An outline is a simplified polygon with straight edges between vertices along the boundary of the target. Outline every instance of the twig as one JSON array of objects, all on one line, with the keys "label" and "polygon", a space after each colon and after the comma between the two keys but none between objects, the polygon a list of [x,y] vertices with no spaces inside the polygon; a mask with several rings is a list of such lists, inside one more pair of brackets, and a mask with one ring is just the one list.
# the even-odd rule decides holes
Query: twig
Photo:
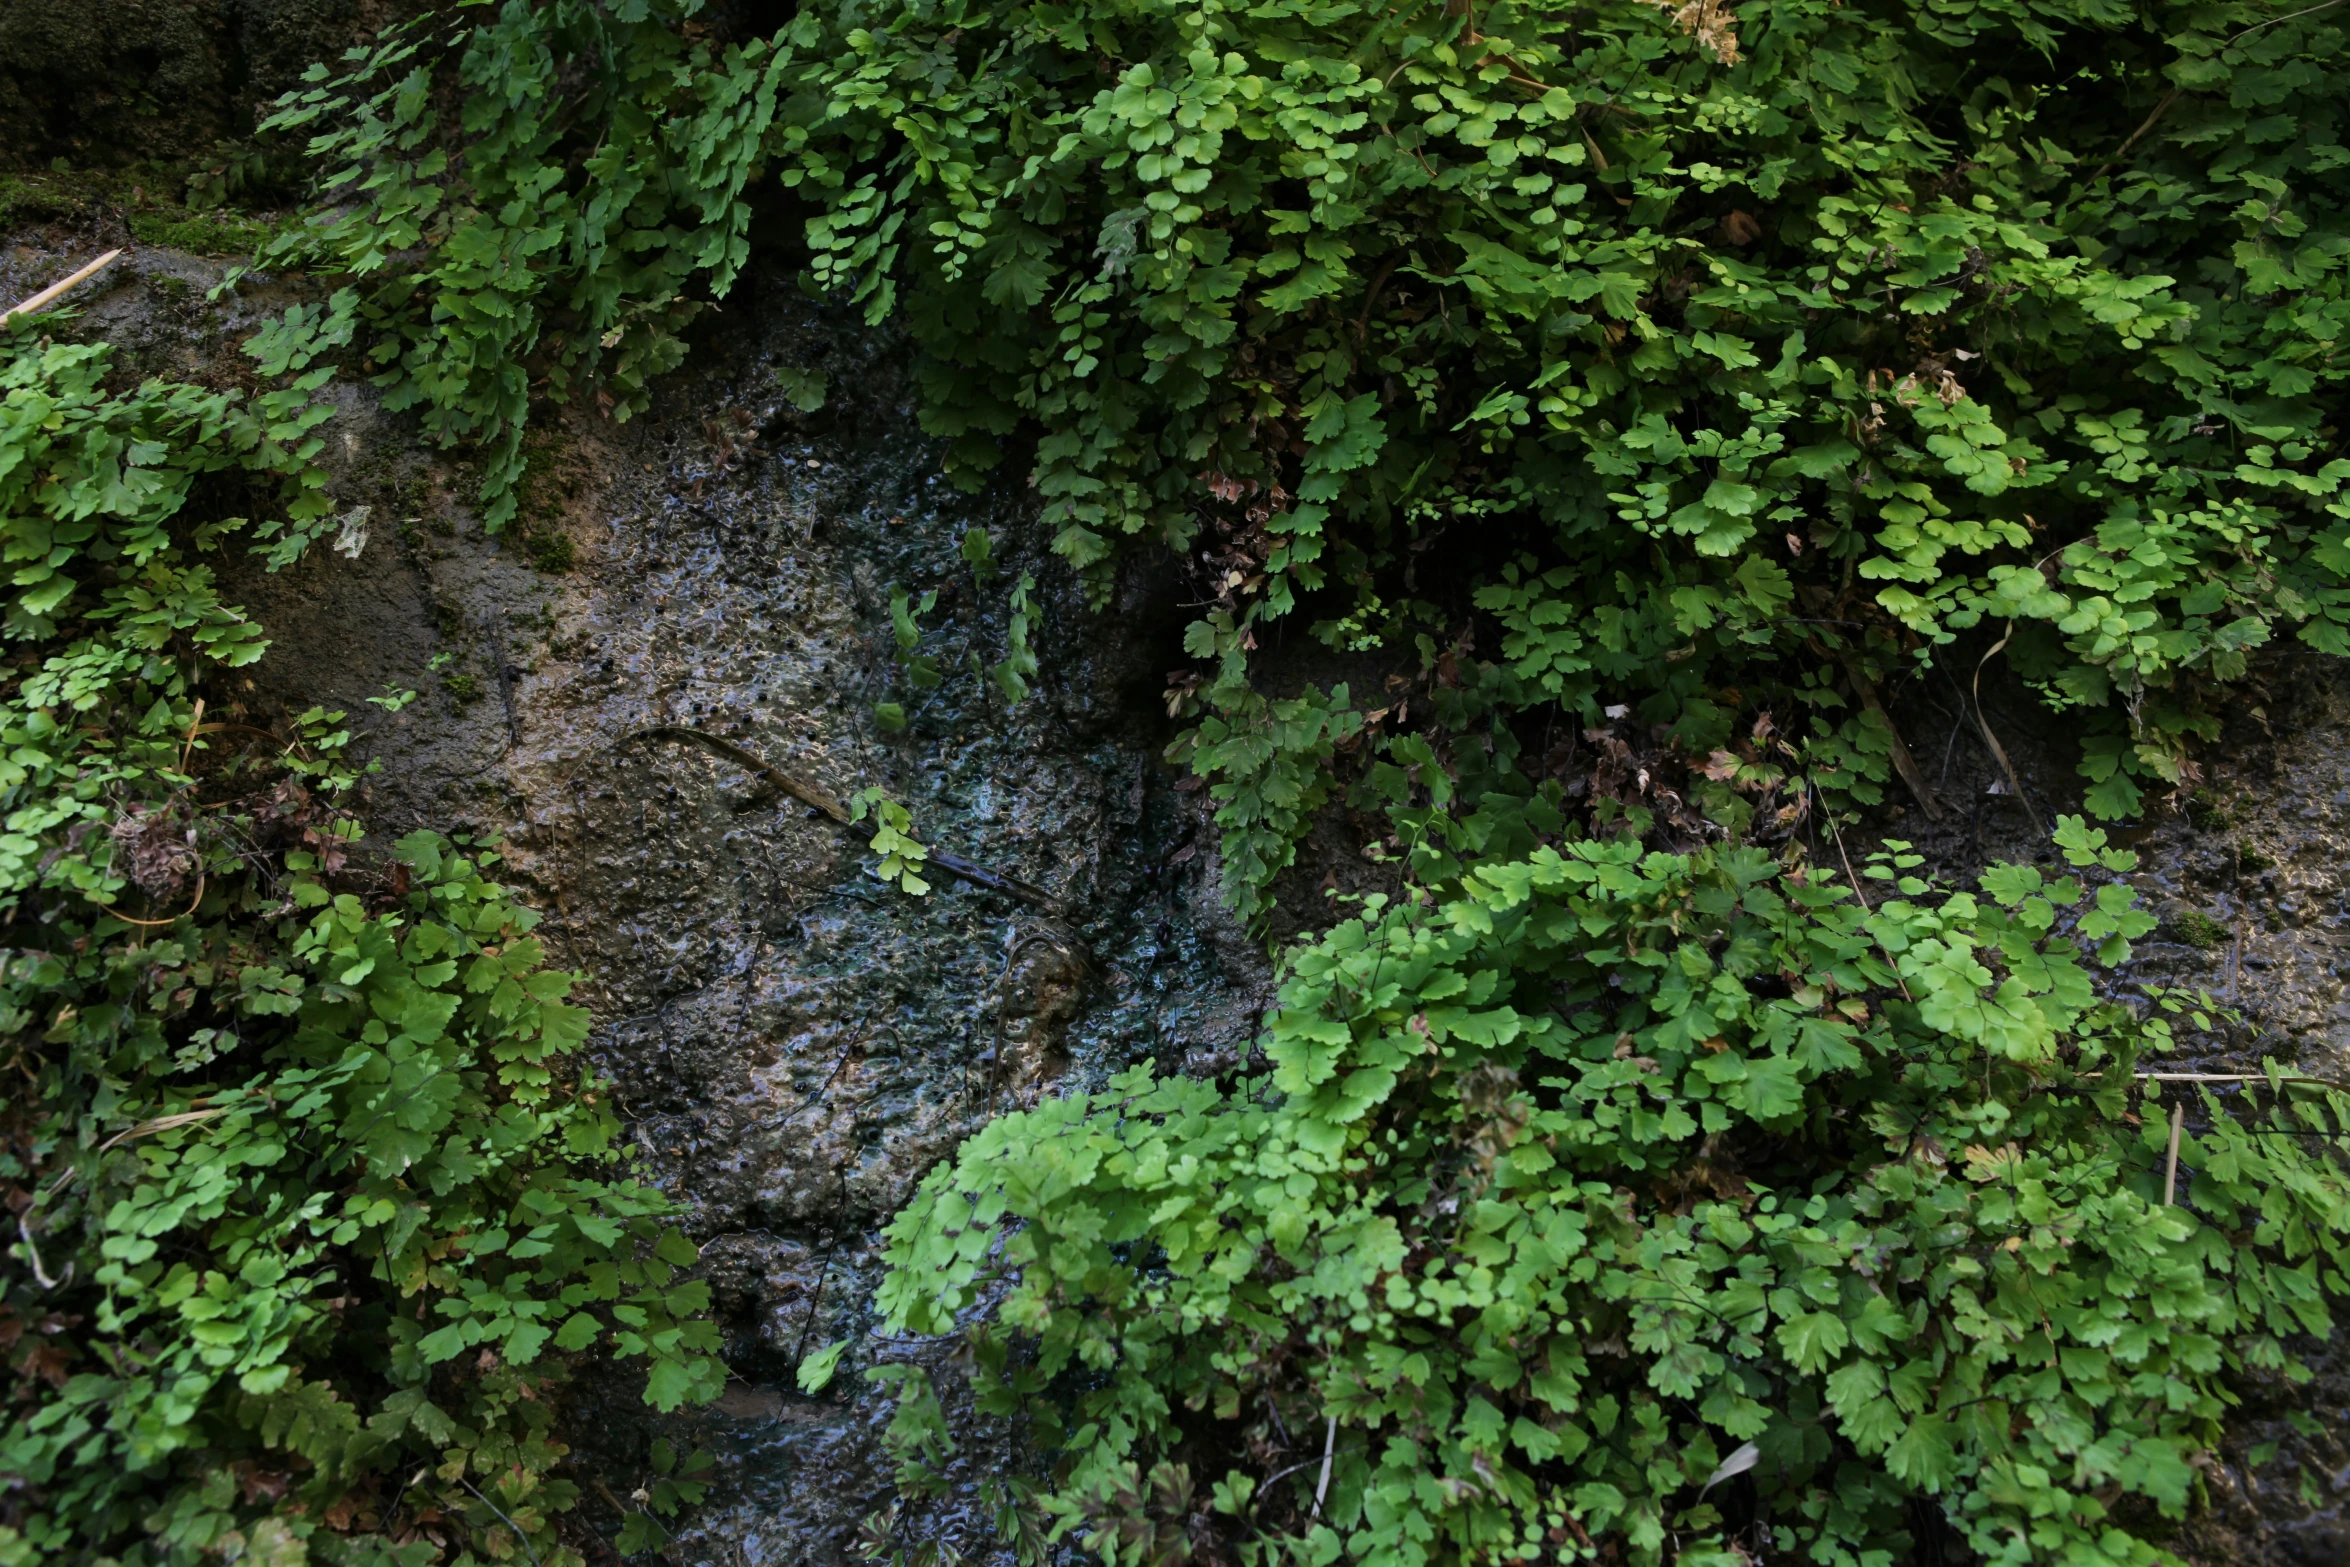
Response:
[{"label": "twig", "polygon": [[1890,740],[1892,759],[1900,776],[1929,818],[1938,822],[1942,815],[1941,807],[1881,701],[1876,688],[1848,652],[1838,655],[1848,677],[1866,709],[1877,716]]},{"label": "twig", "polygon": [[208,873],[200,873],[198,885],[190,906],[180,915],[162,919],[140,919],[120,914],[113,906],[94,899],[90,900],[109,916],[129,925],[144,927],[161,927],[174,925],[180,920],[193,915],[201,905],[206,889]]},{"label": "twig", "polygon": [[2179,1153],[2185,1104],[2183,1097],[2175,1103],[2171,1120],[2167,1150],[2164,1207],[2175,1205],[2175,1198]]},{"label": "twig", "polygon": [[1324,1502],[1332,1474],[1337,1419],[1335,1415],[1330,1415],[1327,1422],[1325,1447],[1315,1493],[1313,1515],[1317,1519],[1321,1516]]},{"label": "twig", "polygon": [[837,823],[845,826],[854,825],[847,807],[819,787],[799,781],[736,744],[687,726],[660,724],[636,731],[625,737],[623,743],[644,739],[660,739],[696,745],[749,768],[791,796],[816,809]]},{"label": "twig", "polygon": [[[2182,89],[2175,87],[2164,96],[2141,124],[2125,141],[2091,176],[2092,180],[2102,177],[2123,160],[2134,146],[2155,126],[2181,94]],[[2341,0],[2331,0],[2332,4]]]},{"label": "twig", "polygon": [[177,771],[185,776],[194,743],[200,728],[205,707],[205,700],[199,696],[194,704],[189,730],[183,742]]},{"label": "twig", "polygon": [[30,1231],[28,1211],[18,1216],[18,1229],[36,1280],[44,1291],[52,1290],[70,1282],[74,1271],[74,1264],[69,1260],[62,1277],[53,1279],[47,1274]]},{"label": "twig", "polygon": [[[829,1243],[820,1263],[819,1283],[812,1295],[809,1315],[800,1340],[795,1349],[795,1366],[806,1358],[807,1345],[819,1321],[822,1298],[829,1276],[829,1266],[835,1245]],[[842,1181],[845,1189],[845,1173]]]},{"label": "twig", "polygon": [[2324,0],[2321,4],[2314,5],[2255,24],[2230,37],[2222,47],[2229,47],[2258,31],[2303,16],[2326,10],[2343,3],[2345,0]]},{"label": "twig", "polygon": [[[1833,812],[1823,807],[1823,813],[1828,819],[1848,881],[1865,913],[1873,915],[1873,909],[1866,897],[1859,878],[1855,874],[1841,838],[1840,828],[1835,819]],[[1892,954],[1880,938],[1877,943],[1880,952],[1885,958],[1905,999],[1915,1002]]]},{"label": "twig", "polygon": [[[814,808],[838,824],[864,834],[869,839],[874,829],[854,821],[846,807],[819,787],[796,779],[741,747],[720,738],[686,726],[663,724],[632,732],[623,742],[649,738],[696,745],[748,768],[789,795]],[[926,864],[973,885],[1011,895],[1058,918],[1065,916],[1064,907],[1053,896],[1032,884],[995,872],[951,852],[930,848]]]},{"label": "twig", "polygon": [[[226,1112],[228,1105],[214,1106],[149,1118],[115,1134],[97,1147],[95,1152],[101,1156],[127,1141],[203,1121]],[[52,1200],[79,1178],[81,1166],[69,1163],[52,1181],[43,1196],[43,1200]],[[201,1106],[203,1098],[191,1102]]]},{"label": "twig", "polygon": [[1989,725],[1980,700],[1980,678],[1983,667],[2007,646],[2013,635],[2014,623],[2010,620],[2002,637],[1979,661],[1973,679],[1973,704],[1978,723],[1987,745],[2009,784],[2010,789],[2026,811],[2037,836],[2045,836],[2045,829],[2023,786],[2021,779],[2003,747]]},{"label": "twig", "polygon": [[497,1515],[515,1535],[518,1541],[529,1556],[534,1567],[540,1567],[539,1560],[526,1534],[507,1514],[469,1481],[459,1474],[457,1482],[471,1492]]},{"label": "twig", "polygon": [[1283,1479],[1315,1464],[1318,1460],[1309,1458],[1296,1464],[1288,1466],[1276,1472],[1266,1480],[1256,1493],[1259,1499],[1269,1494],[1273,1486]]},{"label": "twig", "polygon": [[1354,324],[1358,348],[1367,338],[1367,330],[1372,311],[1390,278],[1404,257],[1402,251],[1390,256],[1375,276],[1367,291],[1361,313]]},{"label": "twig", "polygon": [[783,1124],[788,1127],[806,1110],[820,1101],[837,1079],[851,1052],[856,1049],[861,1040],[853,1039],[844,1048],[827,1077],[818,1089],[804,1099],[802,1105],[793,1111]]},{"label": "twig", "polygon": [[110,1151],[124,1142],[204,1121],[224,1113],[227,1106],[216,1106],[148,1118],[114,1135],[100,1145],[96,1151],[101,1154]]},{"label": "twig", "polygon": [[0,314],[0,328],[4,328],[17,316],[33,313],[108,266],[125,252],[119,248],[108,252],[60,281],[40,291]]},{"label": "twig", "polygon": [[1873,915],[1873,908],[1866,896],[1860,880],[1855,873],[1841,838],[1840,828],[1832,811],[1822,810],[1829,823],[1848,882],[1865,913]]},{"label": "twig", "polygon": [[624,1526],[630,1514],[630,1510],[622,1504],[600,1477],[591,1477],[591,1482],[595,1488],[614,1509],[621,1519]]},{"label": "twig", "polygon": [[2350,1092],[2350,1085],[2323,1078],[2299,1075],[2280,1075],[2274,1078],[2264,1073],[2166,1073],[2145,1072],[2134,1074],[2138,1080],[2148,1081],[2191,1082],[2271,1082],[2312,1084]]}]

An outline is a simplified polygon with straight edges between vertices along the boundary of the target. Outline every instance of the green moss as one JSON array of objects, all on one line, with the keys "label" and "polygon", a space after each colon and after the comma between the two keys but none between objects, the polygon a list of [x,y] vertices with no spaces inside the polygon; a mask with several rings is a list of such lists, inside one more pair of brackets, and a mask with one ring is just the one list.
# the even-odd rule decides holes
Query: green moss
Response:
[{"label": "green moss", "polygon": [[2238,846],[2237,853],[2238,870],[2246,874],[2256,874],[2274,867],[2277,861],[2255,844],[2246,843]]},{"label": "green moss", "polygon": [[517,514],[520,527],[519,548],[539,571],[556,574],[570,571],[578,561],[575,543],[561,530],[562,519],[583,488],[583,463],[557,433],[541,429],[529,432],[525,439],[522,471],[517,486]]},{"label": "green moss", "polygon": [[148,244],[217,257],[250,255],[265,241],[288,225],[226,210],[199,213],[183,208],[162,206],[132,213],[128,222],[134,236]]},{"label": "green moss", "polygon": [[2204,832],[2222,831],[2234,824],[2234,818],[2213,790],[2203,787],[2195,791],[2186,804],[2185,811],[2192,825],[2198,830]]},{"label": "green moss", "polygon": [[523,537],[523,546],[534,566],[541,571],[558,574],[570,571],[577,562],[576,545],[568,535],[554,530],[535,530]]},{"label": "green moss", "polygon": [[468,673],[459,671],[446,673],[442,677],[442,684],[452,697],[462,705],[468,705],[479,699],[481,693],[479,679]]},{"label": "green moss", "polygon": [[2166,933],[2179,942],[2205,950],[2213,949],[2227,944],[2232,937],[2228,928],[2199,909],[2188,908],[2172,915],[2164,921]]},{"label": "green moss", "polygon": [[124,212],[133,237],[142,244],[217,257],[249,256],[264,242],[295,224],[294,215],[266,216],[209,201],[189,206],[172,194],[188,186],[191,178],[184,167],[148,164],[121,170],[0,172],[0,229],[19,223],[79,218],[107,208]]},{"label": "green moss", "polygon": [[86,198],[78,190],[74,181],[51,174],[0,173],[0,228],[21,222],[74,216],[84,209]]}]

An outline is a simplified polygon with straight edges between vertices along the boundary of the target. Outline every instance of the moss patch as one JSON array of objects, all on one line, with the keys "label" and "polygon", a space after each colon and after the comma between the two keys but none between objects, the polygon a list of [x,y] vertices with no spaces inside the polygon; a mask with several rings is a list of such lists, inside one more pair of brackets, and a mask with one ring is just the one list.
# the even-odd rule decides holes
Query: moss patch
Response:
[{"label": "moss patch", "polygon": [[199,213],[182,208],[159,207],[130,214],[129,225],[135,237],[147,243],[214,257],[248,256],[287,225],[229,211]]},{"label": "moss patch", "polygon": [[577,561],[577,547],[562,527],[570,508],[586,488],[586,466],[573,448],[554,433],[536,429],[526,437],[524,471],[518,486],[515,542],[537,570],[554,574],[571,571]]},{"label": "moss patch", "polygon": [[[0,173],[0,231],[24,223],[77,219],[102,208],[123,213],[134,238],[142,244],[222,258],[251,255],[259,246],[297,221],[292,214],[248,210],[205,197],[205,170],[176,165],[144,164],[121,170],[22,170]],[[193,206],[182,195],[191,190],[199,193]]]},{"label": "moss patch", "polygon": [[2198,909],[2189,908],[2171,914],[2164,921],[2165,932],[2176,941],[2204,950],[2209,950],[2228,944],[2232,935],[2225,925]]},{"label": "moss patch", "polygon": [[2234,818],[2216,793],[2208,788],[2199,788],[2191,795],[2184,808],[2190,822],[2199,832],[2221,832],[2234,824]]},{"label": "moss patch", "polygon": [[523,535],[521,542],[533,565],[542,572],[561,573],[570,571],[576,563],[577,554],[575,544],[567,534],[550,530],[533,529]]}]

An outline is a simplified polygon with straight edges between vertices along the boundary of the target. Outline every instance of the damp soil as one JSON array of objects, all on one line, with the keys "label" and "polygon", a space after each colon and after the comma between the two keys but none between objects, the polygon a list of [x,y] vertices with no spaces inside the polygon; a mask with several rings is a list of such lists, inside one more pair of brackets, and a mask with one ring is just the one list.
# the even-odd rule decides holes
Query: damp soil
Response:
[{"label": "damp soil", "polygon": [[[880,1359],[942,1360],[943,1348],[873,1335],[879,1232],[924,1173],[993,1112],[1090,1087],[1141,1058],[1203,1074],[1233,1066],[1252,1040],[1271,976],[1262,950],[1223,913],[1212,827],[1160,754],[1171,734],[1159,698],[1191,596],[1175,563],[1136,556],[1105,605],[1089,605],[1049,554],[1020,492],[957,493],[914,423],[903,349],[802,297],[787,276],[753,273],[701,327],[691,359],[633,424],[561,413],[534,436],[521,518],[493,539],[472,511],[472,473],[358,388],[340,389],[327,455],[345,540],[272,577],[230,560],[222,568],[275,645],[216,698],[264,723],[317,704],[348,713],[373,763],[363,808],[382,839],[422,825],[498,841],[561,960],[588,973],[594,1062],[613,1079],[647,1172],[683,1204],[716,1298],[732,1379],[713,1408],[663,1421],[645,1416],[624,1377],[593,1387],[572,1421],[595,1527],[609,1534],[659,1435],[712,1452],[714,1489],[671,1552],[677,1564],[852,1563],[860,1522],[890,1502],[881,1399],[859,1374]],[[2246,691],[2199,779],[2137,831],[2138,884],[2163,921],[2117,984],[2204,986],[2243,1014],[2178,1063],[2232,1071],[2272,1056],[2312,1075],[2350,1076],[2350,682],[2325,660],[2279,656]],[[2214,1505],[2175,1541],[2198,1564],[2350,1562],[2350,1340],[2302,1346],[2319,1375],[2309,1386],[2251,1384],[2207,1480]],[[1965,693],[1923,685],[1894,704],[1936,797],[1936,815],[1898,799],[1870,836],[1817,857],[1900,838],[1957,881],[1994,859],[2044,857],[2037,827],[2072,803],[2062,727],[1989,678],[1981,707],[2025,784],[2020,798],[1982,741]],[[238,383],[237,343],[295,292],[265,278],[211,301],[221,262],[142,247],[85,294],[75,334],[117,342],[128,372]],[[877,785],[908,806],[924,839],[1049,892],[1060,913],[940,875],[921,898],[880,883],[856,837],[737,762],[642,733],[656,725],[704,730],[838,799]],[[1305,930],[1362,876],[1358,836],[1336,819],[1317,830],[1284,894],[1282,929]],[[92,216],[0,233],[0,287],[14,297],[114,238]],[[944,1496],[909,1525],[995,1560],[979,1490],[1003,1458],[980,1442],[957,1457]],[[1043,672],[1026,700],[1008,703],[977,669],[1005,656],[1007,586],[1025,571],[1041,585]],[[892,656],[891,589],[938,594],[920,649],[943,678],[918,691]],[[832,1387],[803,1395],[792,1372],[808,1351],[844,1339],[852,1346]],[[959,555],[969,528],[993,537],[997,573],[983,585]],[[820,371],[830,396],[812,416],[785,394]],[[904,706],[902,730],[878,723],[878,702]]]}]

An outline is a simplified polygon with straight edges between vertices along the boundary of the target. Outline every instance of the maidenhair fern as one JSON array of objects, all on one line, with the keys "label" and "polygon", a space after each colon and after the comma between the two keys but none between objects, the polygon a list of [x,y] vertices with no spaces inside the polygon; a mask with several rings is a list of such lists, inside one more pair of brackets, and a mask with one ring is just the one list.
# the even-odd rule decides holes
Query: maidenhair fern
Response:
[{"label": "maidenhair fern", "polygon": [[[2158,1543],[2195,1501],[2240,1376],[2308,1378],[2301,1349],[2350,1289],[2350,1095],[2286,1080],[2258,1085],[2259,1115],[2198,1092],[2172,1200],[2167,1119],[2137,1076],[2181,1022],[2210,1025],[2189,999],[2105,1000],[2081,947],[2114,965],[2153,924],[2121,880],[2133,858],[2070,818],[2058,838],[2078,875],[1999,865],[1963,894],[1917,881],[1914,855],[1876,863],[1874,905],[1747,848],[1679,856],[1593,840],[1478,865],[1450,899],[1370,905],[1291,960],[1253,1067],[1221,1083],[1132,1068],[1102,1088],[999,1118],[932,1174],[888,1233],[884,1331],[953,1336],[968,1347],[972,1397],[1024,1456],[1004,1492],[1003,1538],[1041,1562],[1043,1537],[1086,1543],[1108,1563],[1221,1562],[1451,1567],[1482,1562],[1886,1564],[1934,1558],[1958,1541],[1980,1562],[2148,1567],[2173,1560]],[[903,1526],[939,1527],[952,1443],[923,1370],[878,1336],[871,1375],[896,1390]]]},{"label": "maidenhair fern", "polygon": [[[531,398],[590,393],[623,417],[682,350],[679,326],[736,278],[759,189],[795,203],[807,283],[920,344],[923,419],[970,482],[1007,461],[1026,470],[1062,556],[1101,586],[1130,539],[1181,550],[1209,603],[1172,706],[1206,725],[1183,745],[1210,777],[1242,913],[1259,915],[1312,810],[1290,780],[1329,736],[1250,689],[1258,633],[1284,617],[1416,684],[1413,705],[1289,694],[1370,730],[1333,781],[1360,785],[1383,754],[1438,727],[1502,758],[1461,800],[1528,794],[1521,731],[1619,708],[1702,760],[1768,719],[1792,760],[1791,797],[1877,801],[1902,758],[1877,690],[1891,675],[1995,648],[2050,705],[2078,712],[2088,810],[2122,818],[2181,781],[2225,689],[2274,638],[2350,651],[2350,462],[2339,446],[2344,329],[2350,318],[2345,12],[2277,3],[1698,3],[1159,6],[1136,0],[827,0],[764,40],[689,21],[690,0],[511,0],[402,28],[287,103],[277,123],[315,131],[324,207],[309,232],[267,258],[345,272],[358,362],[436,437],[484,442],[488,518],[505,517]],[[1698,781],[1699,804],[1734,830],[1745,820],[1731,785]],[[1426,809],[1372,787],[1358,808]]]},{"label": "maidenhair fern", "polygon": [[257,267],[303,266],[349,278],[332,307],[355,324],[359,368],[385,390],[387,407],[416,409],[430,439],[480,445],[485,519],[494,530],[512,518],[523,467],[522,436],[534,398],[586,395],[619,420],[645,407],[651,378],[683,360],[682,327],[729,289],[748,257],[749,186],[765,155],[777,102],[779,61],[764,44],[712,49],[680,30],[693,0],[506,2],[492,17],[428,12],[347,53],[339,68],[316,65],[262,129],[310,132],[321,206],[314,222],[263,247]]},{"label": "maidenhair fern", "polygon": [[[0,1189],[15,1225],[0,1266],[0,1327],[12,1392],[0,1435],[0,1567],[45,1562],[187,1567],[206,1562],[399,1564],[520,1557],[576,1564],[557,1522],[577,1497],[557,1412],[569,1369],[593,1354],[637,1363],[646,1399],[668,1410],[717,1392],[716,1336],[668,1200],[622,1170],[608,1095],[575,1061],[589,1021],[496,873],[496,852],[424,832],[373,845],[349,810],[351,733],[337,713],[237,713],[230,672],[264,655],[264,630],[220,595],[214,562],[241,538],[272,563],[292,559],[328,520],[313,391],[323,369],[251,406],[229,393],[153,381],[117,390],[109,348],[48,342],[20,326],[0,349],[0,530],[11,562],[0,705],[0,1065],[11,1083],[0,1116]],[[639,1510],[629,1537],[661,1532]]]}]

